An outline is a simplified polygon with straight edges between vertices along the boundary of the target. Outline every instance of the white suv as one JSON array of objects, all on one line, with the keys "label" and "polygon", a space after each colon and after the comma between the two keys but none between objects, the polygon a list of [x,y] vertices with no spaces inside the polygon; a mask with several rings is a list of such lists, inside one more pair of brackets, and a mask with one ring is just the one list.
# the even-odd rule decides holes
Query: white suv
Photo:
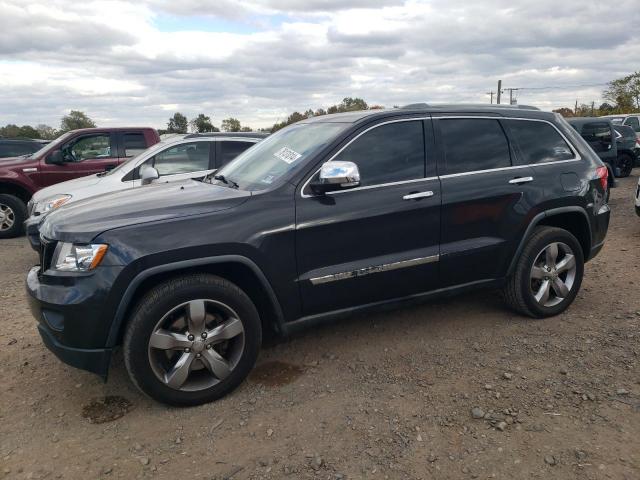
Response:
[{"label": "white suv", "polygon": [[611,120],[612,123],[616,125],[624,125],[632,127],[635,132],[637,137],[640,139],[640,114],[621,114],[617,115],[607,115],[606,117]]},{"label": "white suv", "polygon": [[39,227],[48,213],[60,206],[106,193],[138,187],[154,182],[164,182],[184,180],[203,177],[213,172],[267,136],[268,134],[257,132],[248,133],[215,133],[180,135],[171,137],[152,146],[112,170],[55,184],[36,192],[28,204],[28,218],[24,225],[31,245],[35,250],[39,250]]}]

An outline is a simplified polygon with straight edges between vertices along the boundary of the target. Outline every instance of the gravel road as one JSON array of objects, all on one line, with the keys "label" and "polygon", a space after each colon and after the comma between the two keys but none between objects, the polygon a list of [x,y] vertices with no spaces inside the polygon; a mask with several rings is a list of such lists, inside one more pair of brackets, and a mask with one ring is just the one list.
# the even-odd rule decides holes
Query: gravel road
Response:
[{"label": "gravel road", "polygon": [[587,266],[582,290],[573,306],[564,315],[542,321],[527,320],[506,310],[495,292],[487,291],[443,300],[411,308],[355,318],[309,331],[263,350],[256,369],[248,381],[224,400],[197,408],[175,409],[155,403],[136,391],[126,376],[121,355],[116,355],[108,382],[62,364],[42,345],[26,303],[23,284],[27,269],[38,260],[25,239],[0,240],[0,478],[32,479],[157,478],[224,479],[489,479],[640,479],[640,297],[635,290],[640,282],[640,221],[633,209],[634,174],[612,192],[612,221],[605,249]]}]

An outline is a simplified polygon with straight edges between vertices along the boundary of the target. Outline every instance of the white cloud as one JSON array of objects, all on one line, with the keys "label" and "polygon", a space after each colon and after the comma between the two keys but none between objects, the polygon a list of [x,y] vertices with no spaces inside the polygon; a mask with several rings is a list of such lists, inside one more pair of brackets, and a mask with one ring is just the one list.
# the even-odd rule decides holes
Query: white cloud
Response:
[{"label": "white cloud", "polygon": [[[146,0],[137,4],[118,0],[0,0],[0,101],[4,122],[27,124],[46,122],[57,126],[60,116],[70,109],[80,109],[104,124],[137,123],[163,127],[174,110],[191,117],[201,112],[212,116],[216,123],[231,115],[254,127],[269,126],[292,111],[329,106],[347,96],[359,95],[369,102],[388,106],[417,102],[485,102],[500,77],[508,87],[600,84],[629,73],[640,61],[640,11],[635,0],[618,0],[613,16],[608,5],[569,1],[540,0],[536,2],[439,0],[393,0],[377,2],[373,9],[369,0],[249,0],[240,2],[228,0]],[[519,90],[519,101],[548,108],[600,100],[602,86],[569,89]],[[173,28],[163,28],[168,18]]]}]

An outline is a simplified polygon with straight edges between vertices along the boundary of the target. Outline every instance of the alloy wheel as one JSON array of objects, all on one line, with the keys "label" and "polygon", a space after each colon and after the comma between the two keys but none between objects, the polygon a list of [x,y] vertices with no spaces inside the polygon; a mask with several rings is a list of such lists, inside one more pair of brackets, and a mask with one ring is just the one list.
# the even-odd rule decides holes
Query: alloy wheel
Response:
[{"label": "alloy wheel", "polygon": [[575,256],[573,251],[567,244],[560,242],[553,242],[545,247],[537,256],[531,269],[530,278],[531,291],[537,303],[544,307],[552,307],[560,303],[569,296],[575,282],[577,269]]},{"label": "alloy wheel", "polygon": [[157,378],[172,389],[184,391],[197,391],[207,389],[227,378],[240,361],[244,348],[244,326],[235,311],[226,304],[208,299],[197,299],[176,306],[162,317],[151,333],[148,344],[148,355],[151,367]]},{"label": "alloy wheel", "polygon": [[13,210],[8,205],[4,204],[0,204],[0,231],[5,231],[10,229],[13,227],[15,220],[15,214]]}]

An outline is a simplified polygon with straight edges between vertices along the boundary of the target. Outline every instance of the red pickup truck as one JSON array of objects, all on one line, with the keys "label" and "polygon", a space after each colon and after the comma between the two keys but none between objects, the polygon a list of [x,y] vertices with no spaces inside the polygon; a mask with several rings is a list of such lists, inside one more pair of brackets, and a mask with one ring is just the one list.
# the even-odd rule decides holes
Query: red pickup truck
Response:
[{"label": "red pickup truck", "polygon": [[159,133],[153,128],[90,128],[74,130],[66,133],[32,154],[18,157],[0,159],[0,238],[10,238],[20,235],[23,231],[23,223],[27,217],[27,202],[37,190],[53,184],[76,178],[107,171],[160,141]]}]

